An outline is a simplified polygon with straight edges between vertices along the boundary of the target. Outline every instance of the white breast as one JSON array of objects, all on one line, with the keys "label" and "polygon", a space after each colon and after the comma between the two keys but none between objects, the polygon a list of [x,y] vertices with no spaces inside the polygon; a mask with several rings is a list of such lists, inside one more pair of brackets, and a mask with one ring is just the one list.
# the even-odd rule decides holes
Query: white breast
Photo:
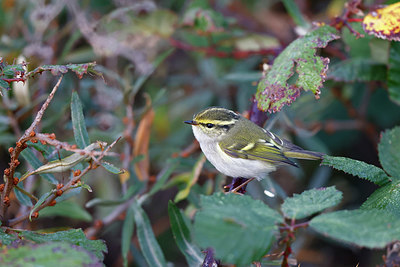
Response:
[{"label": "white breast", "polygon": [[266,162],[254,160],[243,159],[230,157],[221,149],[216,140],[211,138],[205,134],[197,127],[193,125],[193,131],[196,138],[199,142],[202,150],[206,157],[214,166],[218,171],[228,176],[234,177],[251,178],[255,178],[259,180],[263,179],[270,172],[276,170],[276,167]]}]

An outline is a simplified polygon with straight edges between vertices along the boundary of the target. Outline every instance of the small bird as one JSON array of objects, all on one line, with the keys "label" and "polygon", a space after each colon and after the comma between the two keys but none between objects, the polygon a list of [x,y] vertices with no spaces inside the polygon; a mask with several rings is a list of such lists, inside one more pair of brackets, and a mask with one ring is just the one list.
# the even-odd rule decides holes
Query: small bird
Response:
[{"label": "small bird", "polygon": [[206,157],[214,166],[218,171],[228,176],[234,177],[263,179],[270,172],[276,170],[277,166],[288,164],[290,165],[297,166],[290,158],[317,160],[321,159],[324,154],[305,150],[281,138],[269,131],[260,127],[254,123],[240,115],[228,109],[217,107],[210,107],[196,114],[191,121],[184,122],[191,125],[195,137],[198,141],[202,150]]}]

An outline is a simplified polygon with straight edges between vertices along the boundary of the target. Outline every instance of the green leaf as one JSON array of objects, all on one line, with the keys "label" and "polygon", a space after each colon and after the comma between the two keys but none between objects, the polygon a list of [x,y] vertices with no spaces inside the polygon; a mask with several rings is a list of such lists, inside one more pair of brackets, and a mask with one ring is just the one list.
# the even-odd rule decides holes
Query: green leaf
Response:
[{"label": "green leaf", "polygon": [[55,206],[50,206],[46,207],[40,211],[40,216],[41,218],[45,217],[49,217],[58,216],[63,217],[89,222],[93,219],[90,213],[89,213],[79,205],[75,202],[71,201],[65,201],[57,203]]},{"label": "green leaf", "polygon": [[10,88],[10,84],[2,79],[0,79],[0,88],[3,88],[5,90],[9,90]]},{"label": "green leaf", "polygon": [[32,231],[23,231],[19,233],[20,237],[27,239],[39,244],[48,242],[53,241],[60,241],[67,242],[71,244],[79,246],[93,253],[99,259],[103,261],[104,257],[103,253],[107,252],[107,248],[103,240],[91,240],[87,239],[85,235],[81,229],[72,229],[65,231],[60,231],[53,233],[47,233],[45,234]]},{"label": "green leaf", "polygon": [[360,247],[375,248],[383,248],[392,241],[400,239],[400,220],[390,213],[380,210],[344,210],[330,213],[322,214],[313,218],[310,223],[311,227],[318,232],[326,236],[356,245]]},{"label": "green leaf", "polygon": [[365,201],[361,207],[361,209],[382,209],[392,213],[399,217],[400,217],[400,180],[389,184],[383,187],[378,189]]},{"label": "green leaf", "polygon": [[400,43],[398,42],[391,42],[390,46],[389,59],[388,78],[387,82],[389,93],[390,99],[396,103],[400,105]]},{"label": "green leaf", "polygon": [[[22,157],[29,162],[30,165],[35,169],[36,169],[42,166],[42,162],[35,156],[32,150],[28,149],[24,149],[21,153]],[[55,175],[43,173],[38,175],[40,175],[40,176],[49,182],[53,184],[58,184],[58,182],[54,176]]]},{"label": "green leaf", "polygon": [[381,139],[378,145],[379,159],[382,166],[385,171],[393,178],[400,181],[400,127],[396,127],[390,130],[387,130],[381,134]]},{"label": "green leaf", "polygon": [[297,219],[302,219],[321,211],[327,208],[337,205],[341,201],[342,197],[342,192],[336,190],[334,186],[326,188],[307,190],[300,194],[296,194],[292,197],[286,198],[284,202],[281,207],[282,212],[286,218]]},{"label": "green leaf", "polygon": [[[28,206],[28,207],[32,206],[32,202],[30,198],[25,194],[20,191],[16,188],[14,188],[14,192],[16,197],[20,203],[21,205]],[[23,187],[23,183],[19,183],[18,185],[21,189],[25,189]]]},{"label": "green leaf", "polygon": [[373,165],[368,164],[364,162],[343,157],[336,157],[325,155],[321,164],[330,166],[338,170],[344,171],[344,172],[370,181],[380,186],[387,184],[390,180],[390,179],[383,170]]},{"label": "green leaf", "polygon": [[35,212],[37,208],[43,204],[47,199],[47,198],[53,194],[53,192],[51,191],[49,192],[48,192],[42,195],[38,201],[34,206],[32,210],[31,210],[29,215],[29,219],[31,222],[31,217],[34,212]]},{"label": "green leaf", "polygon": [[9,248],[5,249],[0,252],[0,265],[3,266],[75,266],[101,266],[103,262],[85,249],[86,248],[74,246],[66,242],[51,242],[40,245],[34,245],[30,244],[14,248]]},{"label": "green leaf", "polygon": [[[0,228],[0,245],[4,246],[8,246],[12,244],[14,241],[21,240],[15,235],[6,233],[5,230],[6,229]],[[0,256],[1,258],[1,254],[0,252]]]},{"label": "green leaf", "polygon": [[304,17],[301,13],[297,5],[294,0],[283,0],[283,3],[290,16],[291,16],[295,23],[300,26],[307,29],[310,28],[310,23],[307,22]]},{"label": "green leaf", "polygon": [[71,116],[75,141],[79,148],[83,149],[88,146],[90,145],[90,141],[86,127],[81,102],[77,93],[75,91],[72,93],[71,108]]},{"label": "green leaf", "polygon": [[264,111],[275,112],[279,111],[285,104],[290,105],[300,94],[300,89],[312,91],[318,98],[326,76],[326,72],[328,67],[329,59],[320,57],[316,55],[316,49],[325,47],[331,41],[339,38],[335,28],[328,26],[322,26],[305,35],[292,42],[275,60],[271,68],[263,79],[259,82],[256,95],[256,99],[258,102],[258,107]]},{"label": "green leaf", "polygon": [[194,228],[194,234],[196,242],[203,248],[213,247],[216,257],[224,262],[239,265],[249,265],[251,262],[260,260],[267,252],[273,242],[278,230],[277,224],[283,222],[282,216],[277,212],[273,210],[259,200],[255,200],[248,196],[242,195],[218,193],[210,196],[201,195],[201,203],[202,209],[198,211],[195,217]]},{"label": "green leaf", "polygon": [[128,254],[134,230],[134,216],[133,209],[128,209],[123,223],[122,229],[122,233],[121,248],[124,265],[124,266],[128,266]]},{"label": "green leaf", "polygon": [[204,256],[202,254],[200,249],[193,243],[189,229],[186,224],[184,220],[183,216],[181,212],[172,201],[169,201],[168,208],[168,212],[170,220],[171,225],[171,229],[176,243],[181,251],[184,255],[186,259],[188,266],[199,266],[202,264]]},{"label": "green leaf", "polygon": [[164,185],[167,180],[178,165],[178,161],[174,161],[162,171],[160,176],[158,177],[156,182],[152,187],[148,194],[150,196],[154,194],[160,190]]},{"label": "green leaf", "polygon": [[124,203],[125,202],[134,195],[138,193],[143,187],[143,184],[138,184],[141,186],[136,185],[129,187],[126,193],[123,197],[116,200],[108,200],[97,198],[95,198],[87,202],[85,206],[86,208],[90,208],[96,206],[96,205],[105,206],[113,206]]},{"label": "green leaf", "polygon": [[114,174],[120,174],[124,173],[124,170],[119,168],[108,162],[103,161],[102,163],[101,161],[101,165],[108,171]]},{"label": "green leaf", "polygon": [[94,68],[96,65],[95,61],[90,63],[75,64],[59,65],[43,65],[38,67],[32,71],[28,72],[26,76],[28,77],[33,76],[37,74],[39,74],[45,71],[50,71],[52,75],[56,76],[67,73],[68,71],[72,71],[76,73],[80,79],[81,78],[82,78],[84,74],[88,74],[97,75],[101,76],[101,74],[97,72]]},{"label": "green leaf", "polygon": [[387,68],[385,64],[378,63],[369,59],[361,58],[351,58],[346,60],[340,61],[332,65],[328,74],[328,78],[337,81],[349,82],[362,81],[386,81],[386,76]]},{"label": "green leaf", "polygon": [[150,222],[147,216],[141,207],[135,202],[131,206],[132,210],[133,209],[135,221],[137,228],[137,234],[139,242],[140,247],[145,258],[149,266],[166,266],[166,261],[159,245],[152,230]]}]

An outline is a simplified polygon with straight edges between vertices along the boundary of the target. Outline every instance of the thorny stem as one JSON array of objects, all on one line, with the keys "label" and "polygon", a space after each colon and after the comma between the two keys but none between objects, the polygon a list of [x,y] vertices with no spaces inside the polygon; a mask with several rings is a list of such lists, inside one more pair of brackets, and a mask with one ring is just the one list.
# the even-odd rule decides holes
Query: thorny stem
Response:
[{"label": "thorny stem", "polygon": [[[74,188],[74,185],[78,183],[83,176],[92,169],[96,168],[99,165],[95,165],[95,163],[93,163],[87,167],[78,175],[73,177],[68,183],[58,190],[59,191],[61,190],[62,194],[68,191],[73,188]],[[45,202],[33,211],[37,212],[46,207],[54,201],[60,195],[56,194],[52,194],[49,198],[47,198]],[[29,211],[19,217],[12,219],[8,221],[8,225],[12,226],[19,223],[28,218],[31,211]],[[109,151],[120,139],[121,138],[118,138],[103,151],[101,153],[95,160],[95,162],[100,162],[103,157],[106,156]]]},{"label": "thorny stem", "polygon": [[19,160],[18,162],[19,155],[26,146],[25,142],[22,141],[28,137],[32,131],[33,132],[41,120],[43,115],[45,111],[48,107],[56,92],[62,80],[63,76],[61,75],[56,84],[53,88],[51,92],[42,106],[31,125],[20,138],[17,142],[15,147],[11,153],[11,159],[9,164],[9,168],[5,170],[4,176],[5,185],[1,195],[0,212],[0,219],[4,225],[6,221],[5,218],[10,201],[9,195],[13,187],[13,179],[16,167],[19,165]]}]

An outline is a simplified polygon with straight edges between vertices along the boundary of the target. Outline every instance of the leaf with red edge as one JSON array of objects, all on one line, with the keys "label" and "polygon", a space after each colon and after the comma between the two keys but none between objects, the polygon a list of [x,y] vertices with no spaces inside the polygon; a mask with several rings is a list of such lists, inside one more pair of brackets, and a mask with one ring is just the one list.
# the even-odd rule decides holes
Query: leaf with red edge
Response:
[{"label": "leaf with red edge", "polygon": [[279,111],[285,104],[290,105],[300,94],[301,89],[308,91],[312,91],[317,99],[319,98],[320,90],[326,77],[326,73],[328,68],[329,58],[320,57],[316,55],[316,48],[325,48],[330,41],[340,38],[335,28],[326,25],[318,28],[301,37],[294,41],[275,59],[274,63],[268,73],[261,80],[258,85],[256,96],[258,103],[258,108],[264,111],[275,112]]},{"label": "leaf with red edge", "polygon": [[383,8],[381,8],[371,12],[364,17],[362,25],[365,31],[366,32],[371,35],[374,35],[379,38],[389,40],[400,41],[400,26],[399,22],[400,18],[400,2],[393,4]]}]

